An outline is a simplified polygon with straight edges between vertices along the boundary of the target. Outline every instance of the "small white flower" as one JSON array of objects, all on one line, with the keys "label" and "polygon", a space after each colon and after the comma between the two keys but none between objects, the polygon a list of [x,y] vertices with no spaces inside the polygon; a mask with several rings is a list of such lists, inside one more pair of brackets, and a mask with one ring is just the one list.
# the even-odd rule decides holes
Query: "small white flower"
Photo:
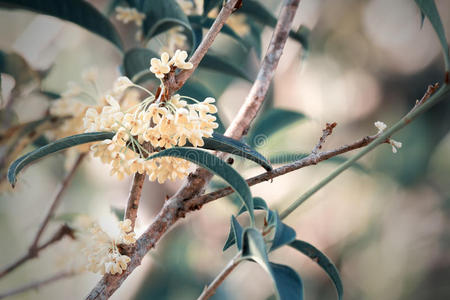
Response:
[{"label": "small white flower", "polygon": [[390,143],[392,147],[392,152],[397,154],[398,150],[397,148],[401,148],[402,147],[402,143],[394,140],[393,139],[389,139],[389,143]]},{"label": "small white flower", "polygon": [[378,133],[380,133],[384,131],[387,127],[388,126],[384,123],[380,121],[378,121],[374,123],[375,127],[379,130]]},{"label": "small white flower", "polygon": [[176,51],[170,62],[180,69],[192,69],[193,66],[192,63],[184,61],[187,59],[188,55],[186,51],[176,50]]},{"label": "small white flower", "polygon": [[156,77],[160,78],[164,78],[165,74],[169,73],[170,71],[171,62],[169,62],[169,53],[165,52],[161,54],[161,59],[153,58],[151,59],[150,64],[151,64],[150,71],[155,74]]}]

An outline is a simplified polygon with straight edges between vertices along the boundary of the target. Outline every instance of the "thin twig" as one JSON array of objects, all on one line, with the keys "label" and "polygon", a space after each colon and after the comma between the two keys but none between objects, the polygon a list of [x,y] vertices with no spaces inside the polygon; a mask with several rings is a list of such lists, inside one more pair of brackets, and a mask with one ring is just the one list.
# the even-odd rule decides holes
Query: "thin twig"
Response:
[{"label": "thin twig", "polygon": [[38,253],[50,245],[60,240],[65,236],[67,235],[73,238],[73,233],[71,228],[66,225],[62,225],[58,231],[46,242],[40,246],[36,247],[34,252],[28,252],[23,256],[19,259],[1,271],[0,272],[0,278],[6,275],[14,270],[20,266],[27,261],[31,259],[36,257]]},{"label": "thin twig", "polygon": [[[155,219],[137,241],[136,250],[130,255],[131,260],[126,270],[121,275],[114,275],[106,274],[103,278],[93,289],[86,299],[107,299],[120,287],[122,283],[141,262],[146,253],[155,246],[156,242],[167,232],[176,221],[185,215],[183,208],[185,201],[201,194],[213,175],[205,169],[198,168],[190,174],[185,182],[175,195],[168,199]],[[283,3],[281,12],[266,54],[256,80],[238,114],[224,135],[238,139],[245,135],[251,123],[255,117],[261,106],[281,56],[300,0],[288,0]],[[221,12],[215,21],[223,24],[210,29],[214,32],[222,27],[231,12]],[[166,88],[172,91],[180,87],[168,79]],[[236,1],[229,1],[222,9],[234,8]],[[184,76],[179,73],[178,82],[185,82]],[[205,46],[204,52],[212,43],[211,39],[209,46]],[[205,40],[210,35],[206,34]],[[216,37],[217,33],[211,36]],[[199,54],[200,58],[204,56]],[[171,83],[175,85],[170,87]]]},{"label": "thin twig", "polygon": [[70,183],[86,155],[86,153],[81,153],[78,157],[76,161],[73,166],[64,179],[60,185],[58,190],[54,198],[45,218],[41,224],[34,239],[29,248],[28,253],[6,268],[0,272],[0,278],[11,272],[17,268],[30,259],[37,257],[39,252],[49,245],[57,241],[63,237],[56,239],[55,238],[56,235],[57,237],[58,231],[50,241],[44,244],[45,247],[41,246],[38,246],[42,235],[52,217],[54,216],[55,211],[59,205],[61,201],[63,195]]},{"label": "thin twig", "polygon": [[8,297],[28,291],[38,289],[44,286],[62,279],[70,277],[75,275],[75,273],[69,272],[63,272],[50,277],[46,279],[34,282],[2,294],[0,294],[0,299],[2,299]]},{"label": "thin twig", "polygon": [[317,154],[322,148],[322,147],[326,140],[326,138],[332,134],[333,130],[337,125],[336,121],[332,123],[326,123],[326,128],[322,131],[323,133],[318,143],[312,151],[312,154]]},{"label": "thin twig", "polygon": [[203,58],[206,54],[213,43],[215,39],[220,32],[222,28],[226,21],[232,13],[235,6],[238,0],[229,0],[222,8],[214,22],[206,34],[189,61],[193,64],[193,68],[188,70],[183,70],[175,76],[172,72],[171,75],[167,80],[166,88],[168,93],[171,94],[182,87],[187,80],[194,72]]},{"label": "thin twig", "polygon": [[86,153],[81,153],[78,157],[71,169],[66,176],[60,185],[55,197],[49,209],[45,218],[41,224],[35,237],[29,249],[30,252],[36,256],[37,256],[36,249],[42,235],[50,220],[54,215],[55,211],[59,205],[61,201],[63,195],[73,178],[77,170],[86,156]]},{"label": "thin twig", "polygon": [[212,295],[214,295],[217,289],[223,282],[226,278],[239,264],[239,263],[243,261],[239,259],[241,255],[241,252],[238,252],[233,258],[209,285],[204,289],[202,293],[197,299],[198,300],[205,300],[209,299]]}]

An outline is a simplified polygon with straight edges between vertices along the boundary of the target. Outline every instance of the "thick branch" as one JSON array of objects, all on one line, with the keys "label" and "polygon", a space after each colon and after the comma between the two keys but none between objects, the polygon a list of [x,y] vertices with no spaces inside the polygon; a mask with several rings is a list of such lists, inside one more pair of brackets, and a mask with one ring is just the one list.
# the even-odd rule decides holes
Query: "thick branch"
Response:
[{"label": "thick branch", "polygon": [[25,285],[24,286],[10,291],[2,294],[0,294],[0,299],[2,299],[8,297],[25,292],[27,291],[41,288],[41,287],[54,282],[74,275],[74,273],[66,272],[62,273],[60,273],[46,279],[38,281]]}]

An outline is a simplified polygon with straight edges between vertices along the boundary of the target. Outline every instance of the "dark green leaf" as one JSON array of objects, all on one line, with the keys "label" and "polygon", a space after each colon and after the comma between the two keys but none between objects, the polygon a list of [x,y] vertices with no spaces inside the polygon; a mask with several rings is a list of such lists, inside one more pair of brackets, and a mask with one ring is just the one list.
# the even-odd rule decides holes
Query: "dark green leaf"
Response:
[{"label": "dark green leaf", "polygon": [[298,274],[291,268],[285,265],[277,264],[270,262],[270,266],[272,270],[273,276],[276,283],[277,288],[280,294],[280,299],[299,299],[299,300],[303,299],[303,286],[302,281]]},{"label": "dark green leaf", "polygon": [[210,11],[217,7],[221,4],[223,0],[204,0],[203,3],[203,16],[207,16]]},{"label": "dark green leaf", "polygon": [[226,250],[237,242],[237,247],[240,251],[242,248],[242,237],[243,229],[242,227],[234,216],[232,214],[230,225],[230,231],[226,242],[223,248],[223,251],[227,251]]},{"label": "dark green leaf", "polygon": [[66,0],[62,1],[48,0],[0,0],[0,7],[3,7],[15,9],[23,9],[30,10],[37,13],[53,16],[76,24],[110,41],[122,51],[122,42],[112,23],[92,5],[86,1],[78,0]]},{"label": "dark green leaf", "polygon": [[274,212],[275,222],[275,235],[273,239],[271,247],[269,251],[272,251],[282,246],[290,243],[295,240],[296,234],[295,230],[289,226],[283,223],[282,222],[279,217],[277,212]]},{"label": "dark green leaf", "polygon": [[257,120],[250,133],[249,134],[247,139],[250,146],[255,147],[264,145],[269,137],[276,132],[306,117],[303,114],[299,112],[283,109],[275,108],[277,109],[272,109],[257,119]]},{"label": "dark green leaf", "polygon": [[[221,30],[221,33],[225,34],[236,40],[237,42],[247,50],[250,46],[248,42],[246,41],[239,35],[229,26],[226,24],[224,24]],[[214,18],[203,17],[199,16],[189,16],[189,20],[191,23],[193,27],[194,25],[192,24],[196,24],[196,26],[200,26],[205,28],[208,29],[211,27],[215,20]]]},{"label": "dark green leaf", "polygon": [[287,267],[270,263],[268,259],[267,253],[263,237],[259,231],[253,228],[246,228],[244,231],[242,241],[242,259],[252,260],[259,264],[271,277],[274,283],[276,294],[278,299],[284,300],[303,299],[303,293],[301,281],[299,277],[294,275],[294,271]]},{"label": "dark green leaf", "polygon": [[176,26],[181,26],[187,30],[189,39],[194,43],[195,38],[191,27],[187,17],[181,8],[175,0],[154,0],[148,1],[141,2],[142,6],[141,11],[145,13],[146,17],[143,24],[144,35],[149,39]]},{"label": "dark green leaf", "polygon": [[[257,21],[263,24],[271,27],[275,27],[277,22],[277,18],[263,5],[259,1],[253,0],[245,0],[242,7],[240,8],[239,12],[244,13],[252,18]],[[303,47],[307,48],[307,43],[305,43],[307,36],[291,30],[289,36],[300,43]]]},{"label": "dark green leaf", "polygon": [[206,54],[199,64],[199,68],[200,67],[227,74],[233,76],[239,77],[248,81],[252,81],[249,75],[241,68],[233,64],[228,60],[222,58],[222,57],[209,54]]},{"label": "dark green leaf", "polygon": [[[136,76],[141,73],[145,71],[145,72],[149,72],[150,62],[151,58],[158,57],[160,56],[156,53],[146,48],[133,48],[125,53],[123,60],[123,65],[124,75],[131,79],[134,82],[136,82]],[[151,77],[154,77],[153,73]]]},{"label": "dark green leaf", "polygon": [[[283,153],[279,153],[272,155],[270,155],[268,160],[273,164],[287,164],[295,162],[300,160],[308,156],[309,155],[305,153],[285,152]],[[323,161],[321,162],[326,163],[331,163],[340,164],[345,162],[348,160],[346,157],[340,156],[336,156]],[[353,163],[352,167],[359,171],[367,173],[369,172],[368,169],[359,163]]]},{"label": "dark green leaf", "polygon": [[114,135],[114,133],[108,132],[96,132],[92,133],[88,133],[80,134],[60,139],[53,142],[35,150],[21,157],[12,163],[8,170],[8,179],[12,186],[14,187],[18,173],[26,166],[39,159],[50,154],[78,145],[107,139],[111,139]]},{"label": "dark green leaf", "polygon": [[203,138],[205,144],[201,148],[212,150],[216,150],[228,153],[249,159],[259,164],[268,171],[272,170],[272,167],[267,159],[258,152],[247,145],[237,140],[215,133],[214,132],[212,138]]},{"label": "dark green leaf", "polygon": [[254,223],[254,218],[253,203],[251,193],[246,181],[242,178],[240,174],[231,167],[224,161],[209,153],[199,149],[191,148],[170,148],[148,157],[147,159],[151,159],[161,157],[168,156],[181,158],[192,162],[206,169],[219,176],[227,182],[239,196],[243,203],[248,209],[252,226]]},{"label": "dark green leaf", "polygon": [[444,29],[434,0],[414,0],[419,7],[421,11],[422,15],[422,21],[424,15],[429,19],[438,37],[442,47],[444,55],[445,65],[446,71],[449,72],[450,70],[450,57],[449,48]]},{"label": "dark green leaf", "polygon": [[309,257],[319,265],[328,275],[335,285],[339,300],[341,300],[343,296],[343,287],[341,279],[338,270],[328,257],[319,250],[312,245],[306,242],[299,240],[295,240],[289,245]]},{"label": "dark green leaf", "polygon": [[112,213],[116,216],[118,220],[123,220],[125,215],[125,209],[116,207],[115,206],[111,206],[110,208]]}]

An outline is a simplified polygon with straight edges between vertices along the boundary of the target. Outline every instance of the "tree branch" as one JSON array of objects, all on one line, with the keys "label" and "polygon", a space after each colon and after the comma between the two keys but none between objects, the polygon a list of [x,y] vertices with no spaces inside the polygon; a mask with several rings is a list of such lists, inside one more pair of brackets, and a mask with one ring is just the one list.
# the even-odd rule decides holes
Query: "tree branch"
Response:
[{"label": "tree branch", "polygon": [[71,272],[64,272],[55,275],[46,279],[38,281],[25,285],[24,286],[10,291],[2,294],[0,294],[0,299],[2,299],[8,297],[25,292],[30,290],[37,289],[41,288],[43,286],[54,282],[59,280],[73,276],[75,274]]},{"label": "tree branch", "polygon": [[[117,275],[106,274],[86,298],[88,299],[108,299],[136,267],[140,265],[142,259],[145,255],[179,218],[184,217],[183,202],[200,194],[213,175],[205,169],[198,168],[190,174],[185,182],[175,195],[168,199],[155,219],[137,241],[136,248],[130,257],[131,261],[124,273]],[[281,56],[300,0],[285,0],[280,15],[268,48],[257,77],[240,111],[224,135],[238,139],[245,135],[252,121],[255,117],[261,106]],[[201,44],[192,59],[199,57],[197,65],[210,46],[228,17],[232,11],[224,11],[234,8],[236,1],[230,0],[223,8],[210,31],[216,32],[206,35],[205,40],[210,39],[210,41]],[[169,78],[167,88],[171,93],[181,87],[193,71],[189,71],[188,76],[180,72],[176,83]],[[201,51],[205,51],[202,55]]]},{"label": "tree branch", "polygon": [[63,195],[70,183],[86,155],[86,153],[81,153],[78,157],[76,161],[70,171],[69,171],[60,185],[58,190],[49,209],[45,218],[41,224],[34,239],[29,248],[28,253],[6,268],[0,272],[0,278],[11,272],[24,263],[28,260],[37,257],[39,252],[50,244],[54,243],[62,238],[62,236],[55,239],[56,236],[58,236],[59,231],[54,235],[55,236],[42,246],[38,246],[42,235],[54,213],[61,201]]},{"label": "tree branch", "polygon": [[238,252],[235,256],[210,284],[211,285],[207,286],[197,300],[206,300],[210,298],[210,297],[214,295],[217,289],[223,282],[226,278],[239,264],[243,260],[239,260],[241,253],[242,252]]},{"label": "tree branch", "polygon": [[133,179],[133,181],[128,200],[124,219],[130,219],[132,223],[131,225],[134,230],[137,213],[142,192],[144,182],[146,177],[145,173],[143,174],[135,173]]},{"label": "tree branch", "polygon": [[71,228],[66,225],[62,225],[58,231],[46,242],[40,246],[36,246],[36,247],[33,252],[30,251],[22,257],[15,262],[10,265],[0,272],[0,278],[6,275],[14,270],[20,266],[27,261],[31,259],[36,257],[38,253],[50,245],[60,240],[65,236],[67,235],[73,238],[73,232]]}]

